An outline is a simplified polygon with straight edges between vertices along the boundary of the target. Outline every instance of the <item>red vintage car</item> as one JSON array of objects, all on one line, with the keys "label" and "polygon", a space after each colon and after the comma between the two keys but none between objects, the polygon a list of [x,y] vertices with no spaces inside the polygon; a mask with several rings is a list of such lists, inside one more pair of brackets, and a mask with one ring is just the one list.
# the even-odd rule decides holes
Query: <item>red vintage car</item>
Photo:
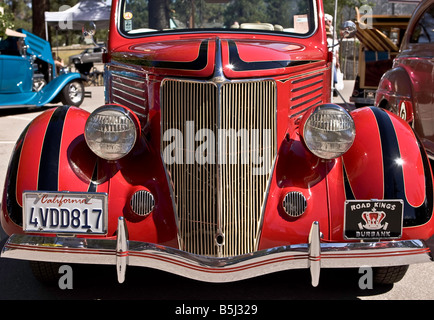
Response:
[{"label": "red vintage car", "polygon": [[327,47],[323,5],[321,0],[241,1],[169,1],[113,0],[105,73],[106,104],[90,114],[82,109],[66,106],[47,111],[30,123],[17,142],[7,174],[2,204],[1,223],[9,238],[2,251],[2,257],[35,261],[35,273],[55,263],[111,264],[116,266],[120,283],[124,281],[128,265],[155,268],[193,279],[211,282],[231,282],[289,269],[310,268],[314,287],[318,284],[321,268],[374,267],[376,281],[390,283],[401,279],[409,264],[433,261],[429,245],[434,233],[433,204],[433,178],[428,158],[409,125],[399,117],[383,109],[370,107],[349,111],[330,102],[332,58]]},{"label": "red vintage car", "polygon": [[376,94],[376,106],[389,110],[403,118],[411,125],[423,144],[430,158],[434,159],[434,97],[433,93],[434,81],[434,0],[421,1],[421,2],[415,10],[410,21],[401,45],[399,54],[394,61],[393,67],[383,75]]}]

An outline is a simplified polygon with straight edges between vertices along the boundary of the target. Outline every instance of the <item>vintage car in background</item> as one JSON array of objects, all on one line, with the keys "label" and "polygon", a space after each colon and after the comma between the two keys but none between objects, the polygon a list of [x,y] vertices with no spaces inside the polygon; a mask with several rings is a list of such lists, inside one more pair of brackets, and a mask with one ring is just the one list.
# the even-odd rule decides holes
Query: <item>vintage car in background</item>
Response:
[{"label": "vintage car in background", "polygon": [[383,75],[377,91],[375,105],[381,108],[386,109],[400,116],[411,125],[423,144],[430,158],[434,160],[434,45],[434,0],[422,1],[415,10],[400,48],[400,52],[394,61],[393,67]]},{"label": "vintage car in background", "polygon": [[18,31],[7,30],[8,38],[0,42],[0,107],[33,106],[43,106],[49,103],[61,103],[79,107],[82,103],[84,98],[84,88],[82,76],[78,73],[61,73],[57,70],[53,56],[49,42],[46,41],[23,29],[16,30]]},{"label": "vintage car in background", "polygon": [[352,94],[349,101],[353,102],[356,108],[375,105],[375,96],[378,85],[383,74],[392,67],[393,61],[397,54],[409,21],[411,16],[405,15],[369,15],[364,12],[361,13],[356,7],[356,21],[357,29],[356,36],[360,42],[358,57],[358,70]]},{"label": "vintage car in background", "polygon": [[[267,6],[265,1],[171,1],[168,9],[163,1],[113,0],[111,22],[105,68],[106,104],[91,112],[69,106],[46,111],[30,123],[17,142],[8,168],[2,204],[1,223],[9,237],[2,251],[2,258],[31,260],[36,275],[51,269],[54,275],[59,273],[54,263],[112,264],[116,266],[119,283],[125,281],[127,265],[153,268],[206,282],[230,282],[290,269],[309,268],[314,286],[318,285],[321,268],[354,268],[371,265],[377,282],[392,283],[401,280],[410,264],[433,261],[429,245],[434,233],[433,204],[433,177],[427,156],[408,124],[399,117],[383,109],[373,107],[361,108],[351,112],[331,102],[331,58],[327,46],[322,0],[283,0]],[[257,10],[242,10],[243,3]]]}]

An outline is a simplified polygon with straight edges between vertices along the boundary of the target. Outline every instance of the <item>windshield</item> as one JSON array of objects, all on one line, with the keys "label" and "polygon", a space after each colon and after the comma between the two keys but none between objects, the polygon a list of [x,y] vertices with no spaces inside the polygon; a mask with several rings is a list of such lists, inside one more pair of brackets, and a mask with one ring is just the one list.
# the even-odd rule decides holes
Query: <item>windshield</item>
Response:
[{"label": "windshield", "polygon": [[187,29],[194,29],[200,31],[229,31],[248,32],[253,31],[287,33],[302,35],[309,34],[315,29],[315,9],[313,0],[123,0],[119,11],[119,28],[122,33],[129,36],[141,35],[145,33],[183,31]]}]

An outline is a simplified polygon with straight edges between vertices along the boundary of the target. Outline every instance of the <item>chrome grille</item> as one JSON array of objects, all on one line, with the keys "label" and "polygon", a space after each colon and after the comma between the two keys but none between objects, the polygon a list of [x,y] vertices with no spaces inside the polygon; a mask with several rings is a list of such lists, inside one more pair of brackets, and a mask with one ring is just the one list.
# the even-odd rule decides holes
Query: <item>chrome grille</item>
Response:
[{"label": "chrome grille", "polygon": [[[276,152],[276,89],[274,81],[270,80],[223,83],[165,80],[161,87],[162,154],[173,189],[181,239],[186,251],[202,255],[217,256],[230,256],[253,252],[256,235],[271,168]],[[173,151],[169,162],[167,150],[172,150],[176,140],[183,150],[182,157],[176,158]],[[211,141],[214,136],[215,148],[210,148],[211,143],[207,145],[206,152],[201,152],[205,141]],[[201,129],[210,129],[202,132],[208,134],[206,140],[195,134]],[[181,134],[178,138],[166,132]],[[191,140],[192,133],[196,139]]]}]

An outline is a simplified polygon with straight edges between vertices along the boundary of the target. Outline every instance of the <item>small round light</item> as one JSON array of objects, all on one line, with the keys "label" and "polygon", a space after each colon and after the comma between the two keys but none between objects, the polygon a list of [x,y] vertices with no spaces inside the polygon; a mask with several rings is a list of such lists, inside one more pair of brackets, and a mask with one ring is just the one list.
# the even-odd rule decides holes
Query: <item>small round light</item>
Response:
[{"label": "small round light", "polygon": [[85,138],[89,147],[95,154],[104,159],[109,160],[117,160],[125,156],[131,151],[135,144],[139,131],[137,122],[129,110],[121,106],[115,105],[106,105],[95,110],[89,117],[86,123],[85,130]]},{"label": "small round light", "polygon": [[333,159],[339,157],[349,150],[355,139],[355,127],[354,122],[350,114],[343,108],[337,105],[331,104],[324,104],[317,107],[311,112],[304,116],[308,118],[302,120],[301,132],[306,145],[311,152],[317,156],[324,159]]}]

